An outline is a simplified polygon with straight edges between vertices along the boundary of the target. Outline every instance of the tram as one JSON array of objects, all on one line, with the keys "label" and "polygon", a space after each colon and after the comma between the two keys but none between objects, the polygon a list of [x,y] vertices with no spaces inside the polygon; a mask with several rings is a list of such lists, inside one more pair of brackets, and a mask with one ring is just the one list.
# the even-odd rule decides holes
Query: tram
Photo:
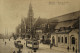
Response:
[{"label": "tram", "polygon": [[39,41],[35,40],[27,40],[26,43],[26,47],[33,49],[35,49],[35,50],[39,48]]},{"label": "tram", "polygon": [[14,43],[15,47],[19,48],[23,48],[23,44],[22,46],[21,41],[14,41]]}]

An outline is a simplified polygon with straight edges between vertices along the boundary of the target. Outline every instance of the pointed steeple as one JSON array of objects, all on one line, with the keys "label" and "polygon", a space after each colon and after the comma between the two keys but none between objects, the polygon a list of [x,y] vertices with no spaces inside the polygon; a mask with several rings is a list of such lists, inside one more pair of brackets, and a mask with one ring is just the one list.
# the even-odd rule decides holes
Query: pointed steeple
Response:
[{"label": "pointed steeple", "polygon": [[30,2],[28,14],[28,18],[33,18],[34,14],[33,13],[32,5],[31,2]]},{"label": "pointed steeple", "polygon": [[32,31],[32,30],[34,19],[34,15],[31,2],[30,1],[29,8],[27,20],[27,27],[29,28],[28,31],[31,35]]},{"label": "pointed steeple", "polygon": [[31,2],[30,2],[28,14],[28,19],[27,19],[29,23],[29,27],[32,28],[30,27],[34,24],[32,24],[34,20],[34,15]]}]

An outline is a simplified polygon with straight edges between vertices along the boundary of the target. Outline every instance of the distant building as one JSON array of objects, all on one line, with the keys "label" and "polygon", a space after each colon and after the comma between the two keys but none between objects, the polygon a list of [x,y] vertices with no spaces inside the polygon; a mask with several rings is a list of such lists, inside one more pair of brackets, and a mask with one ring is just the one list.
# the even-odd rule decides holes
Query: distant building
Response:
[{"label": "distant building", "polygon": [[16,33],[17,35],[21,36],[21,25],[19,24],[16,28]]}]

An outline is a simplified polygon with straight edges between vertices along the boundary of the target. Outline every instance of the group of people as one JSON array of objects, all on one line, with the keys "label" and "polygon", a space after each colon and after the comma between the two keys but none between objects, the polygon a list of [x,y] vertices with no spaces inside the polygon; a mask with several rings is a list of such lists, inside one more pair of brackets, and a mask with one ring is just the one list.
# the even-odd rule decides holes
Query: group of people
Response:
[{"label": "group of people", "polygon": [[[75,51],[77,53],[77,49],[75,50],[74,46],[73,49],[73,53]],[[50,50],[53,46],[53,44],[50,44]],[[70,49],[68,45],[67,49],[69,53],[69,51]]]},{"label": "group of people", "polygon": [[[72,48],[74,53],[74,51],[77,53],[77,48],[76,51],[74,47]],[[69,53],[69,48],[70,50],[69,45],[67,48],[67,49]]]}]

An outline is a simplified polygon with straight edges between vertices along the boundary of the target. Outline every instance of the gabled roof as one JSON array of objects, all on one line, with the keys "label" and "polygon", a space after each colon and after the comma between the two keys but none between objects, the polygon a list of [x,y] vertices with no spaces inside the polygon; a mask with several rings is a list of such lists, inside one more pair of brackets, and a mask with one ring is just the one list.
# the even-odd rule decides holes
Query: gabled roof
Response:
[{"label": "gabled roof", "polygon": [[47,23],[47,19],[44,19],[39,17],[35,23],[34,26],[37,27],[42,28],[40,26],[43,24]]},{"label": "gabled roof", "polygon": [[[70,32],[74,29],[78,29],[73,26],[78,20],[79,19],[72,19],[74,20],[70,20],[59,22],[55,29],[55,33],[62,34],[66,34]],[[78,24],[78,23],[77,22],[77,24]]]},{"label": "gabled roof", "polygon": [[66,14],[60,16],[54,17],[50,19],[49,18],[50,22],[54,22],[58,21],[59,22],[68,20],[77,19],[79,16],[80,18],[80,11],[75,11],[77,12],[73,12]]},{"label": "gabled roof", "polygon": [[55,29],[59,29],[61,27],[69,27],[69,26],[73,27],[73,24],[77,22],[77,19],[72,19],[74,20],[70,20],[59,22],[58,21],[57,27],[56,25]]}]

